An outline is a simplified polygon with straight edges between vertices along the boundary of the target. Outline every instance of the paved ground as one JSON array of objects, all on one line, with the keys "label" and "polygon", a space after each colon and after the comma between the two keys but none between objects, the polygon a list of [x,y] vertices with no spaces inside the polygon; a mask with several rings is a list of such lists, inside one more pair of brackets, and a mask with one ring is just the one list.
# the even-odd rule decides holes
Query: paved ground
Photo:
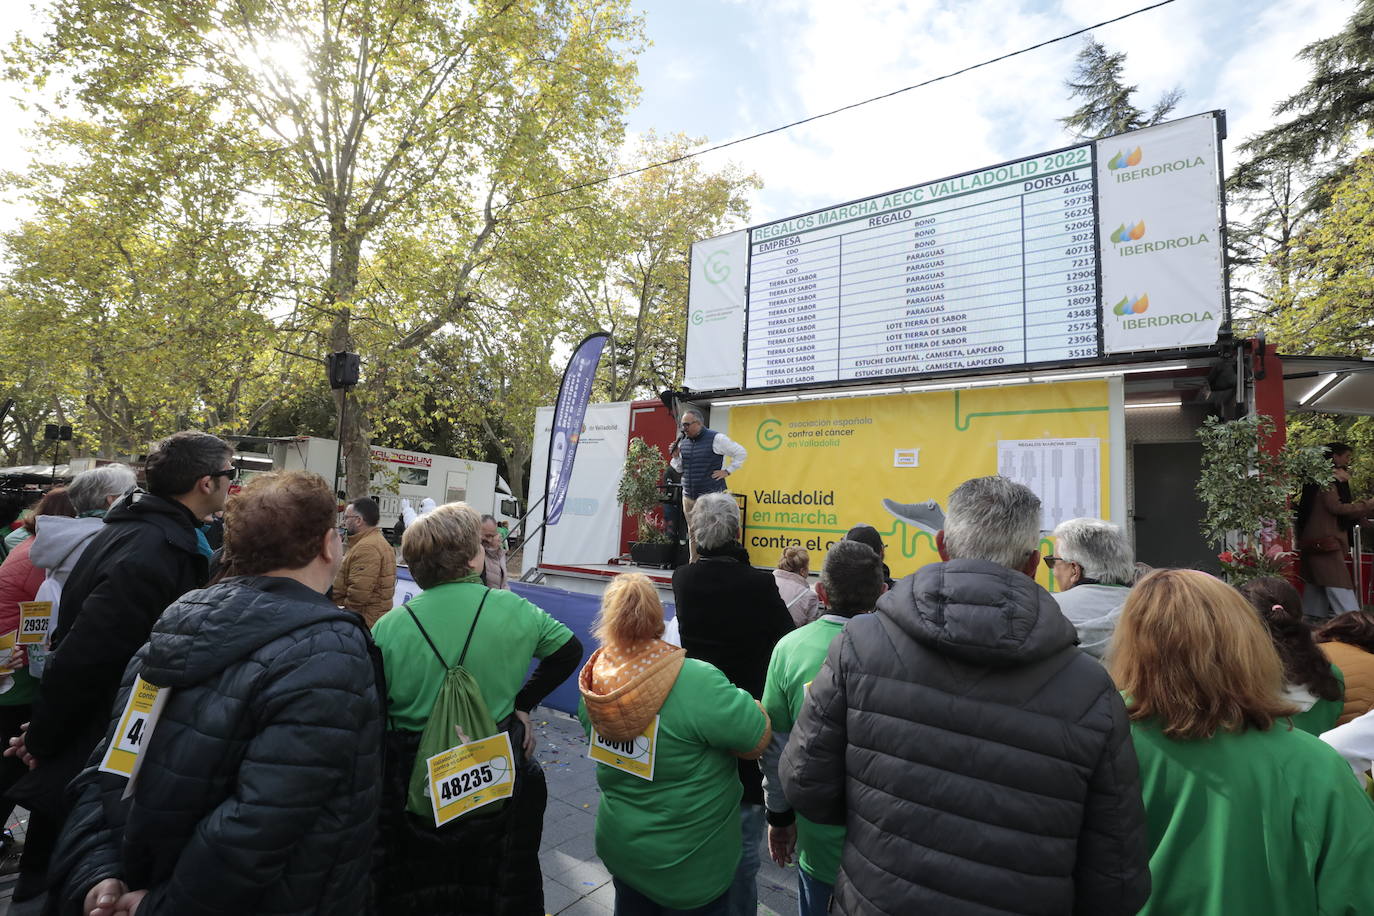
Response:
[{"label": "paved ground", "polygon": [[[600,796],[595,781],[595,764],[586,757],[588,743],[576,718],[542,706],[535,711],[534,722],[538,740],[537,757],[544,767],[549,791],[541,853],[546,913],[573,916],[610,916],[615,898],[609,876],[594,852],[594,823]],[[763,862],[759,875],[760,914],[791,914],[797,912],[796,868],[780,869],[761,851]],[[14,876],[0,877],[0,916],[29,916],[40,911],[39,901],[10,906]],[[22,809],[10,818],[10,828],[22,839],[27,816]]]}]

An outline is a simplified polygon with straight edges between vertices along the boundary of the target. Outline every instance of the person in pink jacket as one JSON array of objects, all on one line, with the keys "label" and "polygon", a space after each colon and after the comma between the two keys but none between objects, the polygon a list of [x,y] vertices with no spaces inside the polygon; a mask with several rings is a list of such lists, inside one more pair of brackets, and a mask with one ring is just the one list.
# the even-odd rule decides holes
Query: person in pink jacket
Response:
[{"label": "person in pink jacket", "polygon": [[818,597],[809,582],[809,552],[802,546],[790,546],[785,549],[773,574],[779,593],[797,628],[815,620],[819,616]]}]

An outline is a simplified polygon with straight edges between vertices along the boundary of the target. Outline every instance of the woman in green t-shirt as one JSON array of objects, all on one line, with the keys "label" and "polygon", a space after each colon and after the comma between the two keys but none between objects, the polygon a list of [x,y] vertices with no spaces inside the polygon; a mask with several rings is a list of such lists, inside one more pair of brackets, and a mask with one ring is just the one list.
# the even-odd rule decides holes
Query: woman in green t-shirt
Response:
[{"label": "woman in green t-shirt", "polygon": [[1367,880],[1367,864],[1374,855],[1374,805],[1362,791],[1345,761],[1331,748],[1286,721],[1297,710],[1283,695],[1283,667],[1266,631],[1247,601],[1236,590],[1207,574],[1190,570],[1157,570],[1134,587],[1122,610],[1110,657],[1111,672],[1127,700],[1150,841],[1152,892],[1141,916],[1306,916],[1374,913],[1374,883]]},{"label": "woman in green t-shirt", "polygon": [[732,685],[715,666],[685,656],[684,650],[663,641],[664,610],[655,588],[641,573],[617,576],[606,591],[594,633],[602,645],[591,656],[578,676],[582,699],[578,714],[588,732],[602,796],[596,822],[596,851],[615,881],[617,916],[654,916],[665,913],[724,914],[726,897],[742,852],[738,808],[742,792],[735,758],[758,759],[771,738],[767,717],[749,693]]},{"label": "woman in green t-shirt", "polygon": [[1292,718],[1294,726],[1316,736],[1333,728],[1343,709],[1345,688],[1342,672],[1328,660],[1317,646],[1311,631],[1303,621],[1301,597],[1288,581],[1275,577],[1262,577],[1246,583],[1239,588],[1266,627],[1283,666],[1285,684],[1284,697],[1300,709]]},{"label": "woman in green t-shirt", "polygon": [[[480,576],[484,561],[480,513],[465,504],[453,502],[419,517],[404,531],[402,551],[414,580],[425,592],[380,617],[371,632],[381,652],[387,688],[387,742],[379,832],[381,854],[374,875],[379,911],[390,916],[478,913],[500,916],[534,916],[544,911],[538,854],[547,792],[543,772],[531,756],[535,746],[528,712],[576,670],[582,654],[581,644],[566,626],[512,591],[486,588]],[[453,666],[460,666],[475,683],[492,721],[510,736],[509,755],[488,760],[487,774],[514,772],[514,795],[501,806],[475,807],[450,821],[443,812],[422,817],[406,809],[412,772],[423,734]],[[480,768],[470,767],[443,783],[439,797],[451,791],[450,804],[463,797],[495,799],[467,776]],[[489,737],[484,734],[465,735],[460,732],[447,743],[456,746]],[[528,674],[531,658],[541,660],[534,672]]]}]

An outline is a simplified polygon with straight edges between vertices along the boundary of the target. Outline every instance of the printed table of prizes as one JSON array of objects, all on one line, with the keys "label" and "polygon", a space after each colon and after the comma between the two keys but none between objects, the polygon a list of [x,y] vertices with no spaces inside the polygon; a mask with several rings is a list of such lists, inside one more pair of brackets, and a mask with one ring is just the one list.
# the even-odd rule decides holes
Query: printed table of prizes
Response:
[{"label": "printed table of prizes", "polygon": [[[1096,265],[1091,158],[1086,147],[1042,158],[1057,169],[966,189],[968,176],[922,186],[922,202],[751,242],[747,385],[764,387],[1036,363],[1098,356]],[[840,209],[872,208],[882,197]],[[1016,172],[1021,162],[989,172]]]}]

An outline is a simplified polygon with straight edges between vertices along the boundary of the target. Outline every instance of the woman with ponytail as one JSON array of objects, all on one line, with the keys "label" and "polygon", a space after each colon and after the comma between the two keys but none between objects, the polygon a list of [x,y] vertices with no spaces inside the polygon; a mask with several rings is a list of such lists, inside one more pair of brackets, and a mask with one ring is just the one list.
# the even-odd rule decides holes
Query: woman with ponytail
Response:
[{"label": "woman with ponytail", "polygon": [[1301,600],[1295,588],[1285,579],[1266,577],[1246,582],[1240,589],[1258,613],[1265,625],[1283,664],[1285,686],[1284,697],[1301,710],[1291,718],[1295,726],[1317,736],[1333,727],[1343,710],[1345,684],[1341,670],[1331,663],[1317,646],[1309,629],[1303,621]]},{"label": "woman with ponytail", "polygon": [[1336,723],[1337,727],[1374,710],[1374,614],[1363,611],[1352,611],[1337,616],[1321,626],[1314,634],[1321,650],[1332,664],[1341,670],[1345,683],[1345,696],[1343,710]]}]

